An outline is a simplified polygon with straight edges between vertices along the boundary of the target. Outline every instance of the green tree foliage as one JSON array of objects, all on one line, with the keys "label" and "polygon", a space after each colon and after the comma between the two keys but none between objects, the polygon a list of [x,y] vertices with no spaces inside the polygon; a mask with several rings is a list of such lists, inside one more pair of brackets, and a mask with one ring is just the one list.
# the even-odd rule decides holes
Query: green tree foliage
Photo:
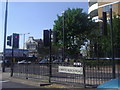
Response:
[{"label": "green tree foliage", "polygon": [[116,57],[120,57],[120,15],[118,16],[114,16],[113,21],[113,33],[114,45],[115,55]]},{"label": "green tree foliage", "polygon": [[115,46],[120,46],[120,40],[119,42],[120,38],[120,16],[114,16],[113,21],[113,27],[114,33],[113,31],[114,36],[114,40]]},{"label": "green tree foliage", "polygon": [[53,45],[62,46],[63,44],[63,22],[64,24],[64,34],[65,38],[64,36],[65,44],[64,42],[65,48],[65,54],[68,55],[75,56],[81,51],[79,51],[82,44],[83,44],[84,40],[88,38],[89,37],[91,36],[89,35],[92,30],[94,30],[97,25],[96,26],[94,22],[92,22],[92,20],[88,18],[88,15],[84,12],[82,11],[84,10],[79,8],[75,9],[71,9],[69,8],[64,12],[65,13],[61,15],[63,16],[58,16],[57,14],[57,20],[54,21],[55,25],[54,23],[53,31],[57,31],[58,33],[58,42]]}]

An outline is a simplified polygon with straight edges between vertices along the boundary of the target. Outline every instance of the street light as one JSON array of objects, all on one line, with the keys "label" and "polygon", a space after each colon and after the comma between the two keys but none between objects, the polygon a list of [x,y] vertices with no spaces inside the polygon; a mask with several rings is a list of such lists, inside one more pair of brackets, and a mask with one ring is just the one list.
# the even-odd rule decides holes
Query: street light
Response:
[{"label": "street light", "polygon": [[24,53],[25,45],[25,35],[27,34],[31,34],[29,33],[23,33],[19,35],[23,35],[23,55],[24,57]]},{"label": "street light", "polygon": [[65,51],[65,45],[64,41],[65,43],[64,36],[64,22],[65,24],[64,19],[65,11],[62,12],[63,18],[63,52],[61,53],[63,53],[62,57],[62,61],[64,61],[65,57],[64,53]]},{"label": "street light", "polygon": [[23,35],[23,51],[25,48],[25,35],[27,34],[31,34],[29,33],[23,33],[19,35]]},{"label": "street light", "polygon": [[6,38],[7,26],[7,22],[8,10],[8,0],[6,2],[6,4],[5,17],[4,30],[4,41],[3,54],[3,63],[2,72],[5,72],[5,55],[6,51],[5,53],[6,45]]}]

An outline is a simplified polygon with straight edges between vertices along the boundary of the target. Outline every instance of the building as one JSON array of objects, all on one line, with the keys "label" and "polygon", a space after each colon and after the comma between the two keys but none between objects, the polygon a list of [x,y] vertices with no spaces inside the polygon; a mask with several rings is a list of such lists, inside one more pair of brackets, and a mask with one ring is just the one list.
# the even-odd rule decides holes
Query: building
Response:
[{"label": "building", "polygon": [[[14,49],[13,52],[13,56],[16,57],[28,57],[28,50],[26,49]],[[5,57],[12,57],[12,49],[5,49]]]},{"label": "building", "polygon": [[93,3],[92,0],[90,0],[88,1],[89,5],[88,10],[88,14],[90,14],[90,18],[91,17],[93,21],[98,22],[98,4],[97,0],[93,0],[95,1]]},{"label": "building", "polygon": [[29,51],[29,57],[33,57],[33,56],[37,57],[38,55],[38,47],[42,47],[43,45],[42,39],[34,39],[33,37],[29,37],[27,41],[26,42],[26,47]]},{"label": "building", "polygon": [[[15,58],[15,60],[22,60],[27,58],[28,56],[28,50],[26,49],[12,49],[14,50],[7,48],[5,50],[5,59],[10,60],[12,60],[12,58]],[[3,52],[1,52],[0,54],[0,58],[2,61],[3,57]],[[13,55],[13,56],[12,57],[12,55]]]},{"label": "building", "polygon": [[[102,8],[108,5],[112,5],[112,12],[113,16],[116,15],[120,15],[120,0],[114,0],[114,2],[99,2],[98,5],[99,9],[98,7],[98,14],[99,18],[102,18],[103,16],[102,12],[103,12],[105,8]],[[109,17],[109,16],[108,15],[108,17]]]},{"label": "building", "polygon": [[[112,2],[107,2],[104,0],[99,1],[101,0],[88,0],[89,5],[88,10],[88,14],[90,14],[90,16],[92,19],[92,20],[96,22],[100,22],[101,21],[103,17],[103,12],[102,14],[103,10],[104,12],[105,6],[112,5],[112,10],[113,16],[116,15],[120,15],[120,1],[118,0],[109,0]],[[104,8],[103,9],[103,7],[104,7]]]}]

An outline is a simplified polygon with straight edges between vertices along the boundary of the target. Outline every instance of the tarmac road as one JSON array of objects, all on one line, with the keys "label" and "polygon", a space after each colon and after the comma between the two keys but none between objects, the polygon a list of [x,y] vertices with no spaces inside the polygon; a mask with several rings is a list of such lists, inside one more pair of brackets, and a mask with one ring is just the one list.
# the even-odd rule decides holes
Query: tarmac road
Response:
[{"label": "tarmac road", "polygon": [[5,88],[39,88],[37,87],[28,85],[20,83],[14,82],[7,80],[6,81],[0,81],[1,82],[2,82],[2,86],[3,90]]}]

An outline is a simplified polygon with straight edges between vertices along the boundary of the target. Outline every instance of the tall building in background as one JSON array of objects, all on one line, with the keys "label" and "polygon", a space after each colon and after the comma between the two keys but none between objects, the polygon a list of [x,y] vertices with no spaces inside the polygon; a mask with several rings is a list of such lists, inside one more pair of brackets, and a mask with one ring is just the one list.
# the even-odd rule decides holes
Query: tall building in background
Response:
[{"label": "tall building in background", "polygon": [[[108,5],[112,5],[112,8],[113,12],[112,10],[113,15],[120,15],[120,0],[109,0],[109,2],[106,2],[106,0],[88,0],[89,5],[88,8],[89,6],[88,10],[88,14],[90,14],[90,18],[91,17],[93,21],[97,22],[101,22],[101,21],[103,18],[103,12],[102,14],[103,10],[103,7]],[[103,2],[100,2],[101,1]],[[105,1],[105,2],[104,3],[104,1]],[[109,19],[109,16],[108,17]]]}]

